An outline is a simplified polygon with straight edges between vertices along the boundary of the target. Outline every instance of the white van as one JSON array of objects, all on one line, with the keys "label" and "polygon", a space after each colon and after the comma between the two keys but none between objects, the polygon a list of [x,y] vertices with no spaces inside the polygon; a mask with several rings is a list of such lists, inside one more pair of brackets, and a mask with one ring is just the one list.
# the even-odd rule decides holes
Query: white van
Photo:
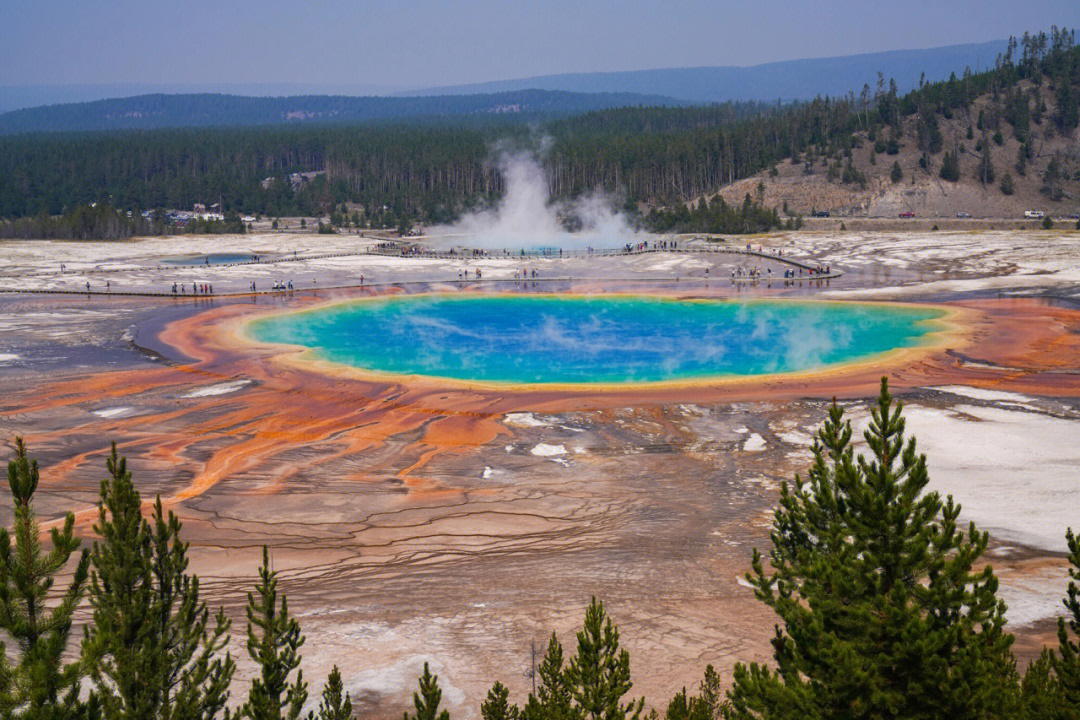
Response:
[{"label": "white van", "polygon": [[1036,210],[1029,210],[1024,213],[1025,219],[1042,219],[1044,216],[1044,212]]}]

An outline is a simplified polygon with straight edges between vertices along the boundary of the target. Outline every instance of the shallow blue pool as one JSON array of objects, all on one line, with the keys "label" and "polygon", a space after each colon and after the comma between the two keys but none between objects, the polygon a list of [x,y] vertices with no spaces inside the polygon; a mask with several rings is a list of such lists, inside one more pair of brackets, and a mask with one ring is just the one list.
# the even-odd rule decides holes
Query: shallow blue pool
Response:
[{"label": "shallow blue pool", "polygon": [[209,254],[196,255],[168,258],[161,261],[164,264],[183,266],[214,265],[231,264],[243,262],[251,262],[253,259],[253,253],[213,253]]}]

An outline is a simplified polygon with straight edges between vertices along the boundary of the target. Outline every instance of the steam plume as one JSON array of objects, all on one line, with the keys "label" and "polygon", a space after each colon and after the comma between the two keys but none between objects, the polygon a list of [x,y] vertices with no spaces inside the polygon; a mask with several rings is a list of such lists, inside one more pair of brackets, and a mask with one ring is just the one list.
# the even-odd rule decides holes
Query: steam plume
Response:
[{"label": "steam plume", "polygon": [[[620,247],[633,239],[635,231],[621,214],[613,210],[607,198],[595,194],[556,206],[550,202],[547,176],[534,151],[497,147],[497,164],[505,186],[505,194],[495,207],[465,215],[456,224],[432,229],[431,234],[456,236],[444,238],[440,244],[457,244],[487,249],[558,248],[573,250]],[[581,229],[571,233],[564,226],[559,216],[577,216],[581,223]]]}]

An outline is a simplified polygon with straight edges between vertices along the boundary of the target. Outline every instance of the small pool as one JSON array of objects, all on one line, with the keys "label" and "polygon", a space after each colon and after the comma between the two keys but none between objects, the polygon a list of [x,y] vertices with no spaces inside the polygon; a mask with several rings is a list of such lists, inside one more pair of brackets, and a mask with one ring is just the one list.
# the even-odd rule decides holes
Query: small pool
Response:
[{"label": "small pool", "polygon": [[247,332],[258,341],[310,347],[313,357],[381,373],[431,376],[492,383],[606,384],[681,381],[814,370],[925,343],[945,311],[934,308],[877,304],[755,300],[749,301],[678,300],[646,296],[492,296],[422,295],[353,301],[296,313],[264,317],[251,322]]},{"label": "small pool", "polygon": [[216,265],[241,263],[242,262],[252,262],[255,255],[254,253],[212,253],[208,254],[179,256],[161,260],[161,263],[170,265],[181,266]]}]

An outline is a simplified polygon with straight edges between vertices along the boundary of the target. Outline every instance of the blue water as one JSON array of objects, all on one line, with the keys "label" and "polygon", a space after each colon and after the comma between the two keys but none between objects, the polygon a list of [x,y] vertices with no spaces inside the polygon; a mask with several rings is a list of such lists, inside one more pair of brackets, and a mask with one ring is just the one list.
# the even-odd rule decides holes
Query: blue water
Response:
[{"label": "blue water", "polygon": [[684,301],[642,296],[590,297],[566,296],[466,296],[432,295],[361,300],[319,309],[257,319],[249,330],[257,340],[310,347],[319,358],[374,371],[491,382],[526,383],[611,383],[685,380],[726,376],[747,376],[815,369],[921,343],[943,312],[935,309],[880,305],[787,301]]},{"label": "blue water", "polygon": [[251,262],[253,253],[212,253],[203,255],[191,256],[187,256],[164,259],[161,263],[180,266],[215,265]]}]

